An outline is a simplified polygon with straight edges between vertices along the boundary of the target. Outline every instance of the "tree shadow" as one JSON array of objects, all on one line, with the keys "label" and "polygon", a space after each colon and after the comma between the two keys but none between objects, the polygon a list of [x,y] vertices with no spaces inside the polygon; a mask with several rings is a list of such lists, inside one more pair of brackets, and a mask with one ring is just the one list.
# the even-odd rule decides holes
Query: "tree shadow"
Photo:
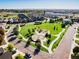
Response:
[{"label": "tree shadow", "polygon": [[24,47],[25,48],[29,47],[30,43],[30,41],[27,41],[27,42]]}]

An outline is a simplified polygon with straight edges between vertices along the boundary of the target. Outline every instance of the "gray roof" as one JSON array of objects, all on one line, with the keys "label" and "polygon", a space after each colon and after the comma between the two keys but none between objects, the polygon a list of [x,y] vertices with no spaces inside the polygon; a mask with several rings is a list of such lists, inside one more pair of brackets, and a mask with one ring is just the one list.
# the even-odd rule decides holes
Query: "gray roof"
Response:
[{"label": "gray roof", "polygon": [[0,59],[12,59],[12,53],[10,52],[4,52],[4,49],[2,48],[0,48]]},{"label": "gray roof", "polygon": [[3,53],[0,57],[0,59],[12,59],[12,53],[10,52],[7,52]]},{"label": "gray roof", "polygon": [[4,52],[3,48],[0,48],[0,54]]}]

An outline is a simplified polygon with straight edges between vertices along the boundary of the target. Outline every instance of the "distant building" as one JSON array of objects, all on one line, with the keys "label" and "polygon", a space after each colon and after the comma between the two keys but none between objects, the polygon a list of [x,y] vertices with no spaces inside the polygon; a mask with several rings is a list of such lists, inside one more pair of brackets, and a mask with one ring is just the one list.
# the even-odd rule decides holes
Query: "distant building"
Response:
[{"label": "distant building", "polygon": [[19,17],[18,21],[28,21],[29,19],[26,15],[22,14],[18,14],[18,19]]},{"label": "distant building", "polygon": [[63,19],[63,23],[68,24],[72,23],[71,19]]},{"label": "distant building", "polygon": [[67,21],[71,22],[71,19],[63,19],[63,21]]}]

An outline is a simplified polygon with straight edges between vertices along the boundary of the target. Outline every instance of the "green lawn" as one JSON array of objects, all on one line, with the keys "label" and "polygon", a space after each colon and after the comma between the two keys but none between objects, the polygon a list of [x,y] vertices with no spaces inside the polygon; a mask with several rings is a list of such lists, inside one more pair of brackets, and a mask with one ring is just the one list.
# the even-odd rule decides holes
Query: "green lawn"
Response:
[{"label": "green lawn", "polygon": [[[51,34],[55,35],[62,31],[61,22],[57,23],[43,23],[39,25],[29,24],[31,23],[29,23],[22,27],[20,33],[24,36],[28,33],[28,29],[33,30],[31,29],[38,28],[45,29],[50,31]],[[55,29],[54,31],[54,27],[55,25]]]},{"label": "green lawn", "polygon": [[[50,33],[56,35],[54,34],[58,34],[62,29],[60,21],[59,23],[44,23],[40,25],[38,25],[36,26],[42,29],[46,29],[50,31]],[[54,25],[56,29],[54,31]]]},{"label": "green lawn", "polygon": [[28,24],[30,23],[27,24],[21,28],[20,34],[21,33],[25,38],[25,36],[28,32],[28,28],[29,29],[32,31],[33,28],[34,30],[35,26],[34,24]]}]

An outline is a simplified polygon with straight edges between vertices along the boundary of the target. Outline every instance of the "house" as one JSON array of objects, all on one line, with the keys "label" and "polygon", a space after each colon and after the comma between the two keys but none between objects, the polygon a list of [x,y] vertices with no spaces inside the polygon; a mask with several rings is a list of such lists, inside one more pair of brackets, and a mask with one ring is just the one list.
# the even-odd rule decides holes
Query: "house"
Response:
[{"label": "house", "polygon": [[12,53],[10,52],[4,52],[4,49],[2,48],[0,48],[0,59],[12,59]]},{"label": "house", "polygon": [[72,23],[71,19],[63,19],[63,23],[65,24],[69,24]]},{"label": "house", "polygon": [[26,15],[22,14],[18,14],[18,18],[20,19],[17,20],[23,22],[24,21],[28,22],[29,19]]}]

